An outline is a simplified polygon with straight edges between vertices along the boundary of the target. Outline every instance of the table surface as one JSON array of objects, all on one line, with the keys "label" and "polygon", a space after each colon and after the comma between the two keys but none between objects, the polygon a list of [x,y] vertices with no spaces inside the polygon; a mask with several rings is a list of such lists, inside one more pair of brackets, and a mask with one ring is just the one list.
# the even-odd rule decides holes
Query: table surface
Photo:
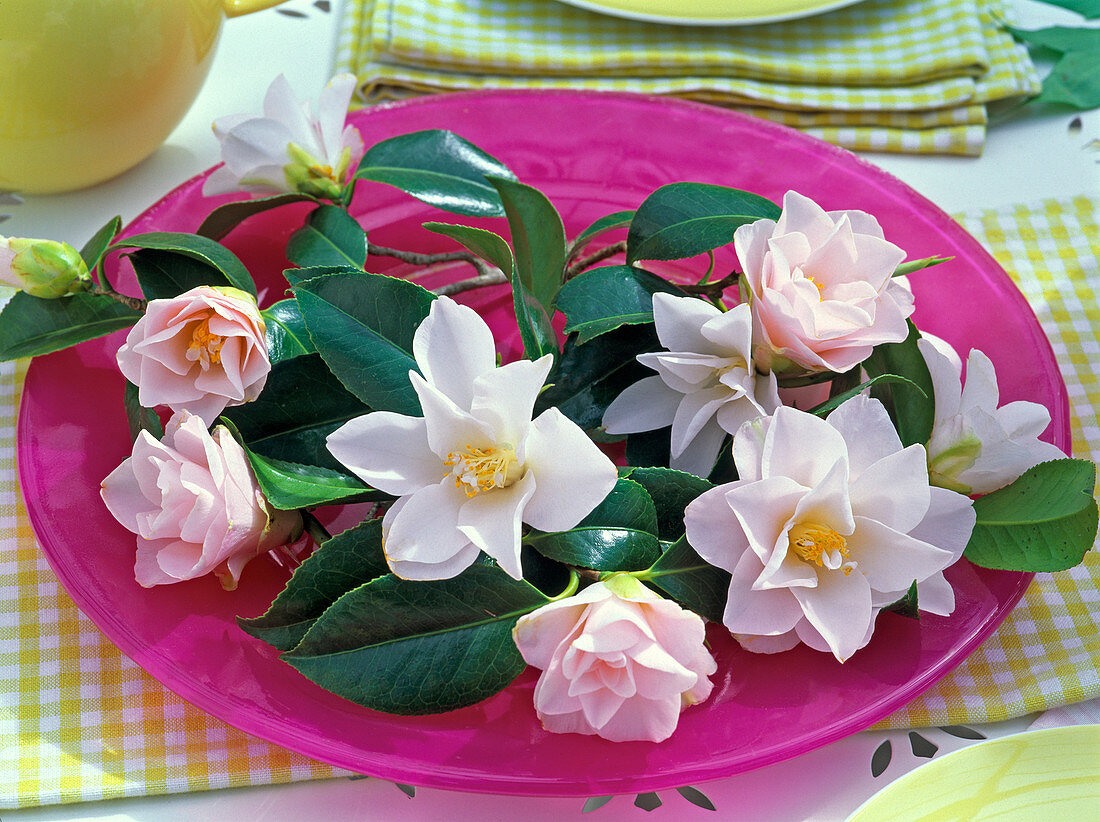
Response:
[{"label": "table surface", "polygon": [[[170,189],[219,161],[209,123],[225,114],[257,111],[264,91],[274,76],[283,72],[301,98],[314,97],[330,75],[340,3],[291,0],[279,8],[227,21],[209,77],[191,111],[156,153],[126,174],[93,188],[66,194],[30,197],[11,205],[0,204],[0,233],[10,236],[47,237],[80,246],[110,215],[120,214],[126,223]],[[390,783],[379,780],[339,778],[323,781],[9,811],[2,815],[7,822],[50,820],[272,820],[313,818],[320,806],[332,822],[348,819],[420,820],[451,816],[483,820],[552,820],[581,818],[585,800],[487,796],[421,789],[411,798]],[[980,158],[864,155],[951,213],[1049,198],[1100,194],[1100,109],[1082,114],[1026,106],[991,126],[984,154]],[[699,786],[719,810],[716,818],[740,818],[774,822],[842,820],[873,793],[924,762],[905,731],[865,732],[779,765]],[[625,795],[582,817],[603,822],[640,818],[715,819],[715,813],[695,807],[673,790],[659,793],[662,806],[648,814]],[[1078,17],[1031,0],[1014,0],[1025,28],[1053,24],[1080,25]],[[944,753],[972,743],[935,729],[919,732]],[[870,772],[871,755],[888,738],[894,753],[889,768],[877,779]],[[1026,729],[1033,716],[982,727],[983,734],[997,736]],[[271,44],[296,43],[294,52]],[[1079,116],[1080,129],[1069,126]]]}]

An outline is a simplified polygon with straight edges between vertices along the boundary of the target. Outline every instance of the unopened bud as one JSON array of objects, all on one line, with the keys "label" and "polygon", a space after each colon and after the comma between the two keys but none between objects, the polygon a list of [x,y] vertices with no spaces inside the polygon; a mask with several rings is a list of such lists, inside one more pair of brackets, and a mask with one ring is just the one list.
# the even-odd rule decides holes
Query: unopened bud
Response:
[{"label": "unopened bud", "polygon": [[48,240],[0,237],[0,282],[19,288],[32,296],[45,299],[54,299],[89,289],[93,284],[86,265],[78,252],[66,243]]}]

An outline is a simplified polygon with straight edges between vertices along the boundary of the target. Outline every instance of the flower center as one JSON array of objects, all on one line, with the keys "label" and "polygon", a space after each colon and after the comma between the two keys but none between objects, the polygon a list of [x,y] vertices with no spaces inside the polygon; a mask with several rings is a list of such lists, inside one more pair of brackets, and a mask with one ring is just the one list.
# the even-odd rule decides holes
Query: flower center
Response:
[{"label": "flower center", "polygon": [[792,527],[788,535],[789,547],[795,554],[805,561],[830,570],[842,569],[846,577],[857,564],[848,560],[849,551],[846,541],[843,536],[828,526],[810,522],[798,524]]},{"label": "flower center", "polygon": [[824,286],[823,284],[818,282],[811,276],[806,276],[806,279],[816,287],[819,293],[819,297],[823,298]]},{"label": "flower center", "polygon": [[467,443],[463,450],[450,452],[444,461],[445,465],[451,466],[456,487],[464,490],[468,498],[481,492],[496,488],[507,487],[516,481],[522,473],[513,448],[507,445],[495,445],[484,448],[479,448]]},{"label": "flower center", "polygon": [[224,343],[224,337],[210,332],[209,327],[209,318],[198,324],[193,331],[186,355],[187,359],[193,362],[198,361],[204,371],[208,369],[211,363],[216,364],[220,363],[220,351]]}]

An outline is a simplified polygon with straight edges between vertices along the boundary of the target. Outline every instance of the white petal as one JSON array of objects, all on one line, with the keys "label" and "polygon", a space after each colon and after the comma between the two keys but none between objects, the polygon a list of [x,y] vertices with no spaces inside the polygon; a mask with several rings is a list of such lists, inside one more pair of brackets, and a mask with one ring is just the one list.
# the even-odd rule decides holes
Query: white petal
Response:
[{"label": "white petal", "polygon": [[928,479],[927,456],[923,446],[913,445],[879,460],[852,481],[850,491],[852,508],[856,513],[870,516],[897,531],[908,533],[920,522],[927,513],[930,500]]},{"label": "white petal", "polygon": [[383,549],[393,573],[407,579],[426,580],[451,578],[469,566],[480,552],[457,527],[459,508],[466,500],[464,493],[454,487],[454,483],[448,478],[438,485],[428,486],[399,500],[400,506],[394,505],[383,520],[384,532]]},{"label": "white petal", "polygon": [[763,477],[775,475],[788,476],[807,488],[817,486],[838,461],[847,462],[847,446],[841,434],[827,422],[811,414],[784,406],[776,410],[766,439],[761,460]]},{"label": "white petal", "polygon": [[710,474],[718,458],[727,433],[714,421],[707,422],[703,427],[687,445],[680,455],[672,457],[670,461],[670,468],[704,477]]},{"label": "white petal", "polygon": [[496,368],[477,377],[474,382],[471,414],[491,427],[495,442],[517,446],[526,434],[531,421],[534,404],[553,363],[552,355],[547,355],[536,361],[521,360]]},{"label": "white petal", "polygon": [[846,443],[850,472],[853,482],[867,468],[890,455],[903,449],[901,440],[885,408],[879,400],[861,394],[846,401],[828,415],[827,422],[840,432]]},{"label": "white petal", "polygon": [[790,591],[798,601],[807,619],[825,640],[835,657],[843,662],[864,644],[868,628],[872,622],[871,594],[867,580],[858,571],[847,575],[839,572],[819,574],[819,585],[815,588],[795,588]]},{"label": "white petal", "polygon": [[929,511],[919,524],[909,532],[909,536],[935,546],[948,552],[953,556],[948,565],[954,564],[961,556],[971,537],[976,518],[972,500],[966,496],[946,489],[931,487]]},{"label": "white petal", "polygon": [[689,351],[703,354],[715,353],[700,332],[702,325],[722,313],[718,308],[703,300],[693,297],[683,297],[661,292],[653,295],[653,307],[655,328],[662,345],[670,351]]},{"label": "white petal", "polygon": [[757,590],[752,586],[765,567],[752,552],[745,552],[734,569],[722,623],[733,633],[755,635],[781,635],[791,630],[803,615],[801,607],[789,588],[782,588],[766,590]]},{"label": "white petal", "polygon": [[718,409],[729,398],[729,390],[724,386],[719,385],[711,389],[697,391],[684,395],[677,408],[672,426],[671,439],[671,455],[675,457],[680,455],[691,441],[715,415]]},{"label": "white petal", "polygon": [[410,379],[420,402],[424,417],[427,447],[442,460],[446,460],[452,452],[472,446],[482,448],[496,445],[491,427],[474,418],[468,411],[461,408],[438,389],[415,372],[410,372]]},{"label": "white petal", "polygon": [[352,74],[344,72],[332,78],[319,96],[317,114],[317,126],[323,150],[326,158],[331,161],[340,155],[343,129],[351,97],[358,83],[357,78]]},{"label": "white petal", "polygon": [[745,551],[751,552],[750,545],[738,519],[726,500],[726,495],[731,488],[747,484],[739,481],[707,490],[690,502],[685,509],[684,518],[687,540],[699,555],[709,563],[731,572]]},{"label": "white petal", "polygon": [[858,571],[875,590],[893,591],[906,590],[915,581],[919,582],[944,569],[952,562],[952,553],[906,534],[899,533],[876,521],[857,516],[855,532],[847,538],[851,559],[857,563]]},{"label": "white petal", "polygon": [[603,426],[609,434],[622,434],[656,430],[672,424],[678,404],[683,395],[669,388],[659,376],[646,377],[626,388],[606,409],[603,419]]},{"label": "white petal", "polygon": [[411,493],[425,486],[436,484],[450,471],[429,448],[424,419],[387,412],[373,412],[349,421],[328,436],[325,442],[333,456],[366,483],[387,493],[400,496]]},{"label": "white petal", "polygon": [[536,489],[535,477],[529,472],[509,487],[492,489],[477,494],[460,507],[457,521],[458,528],[466,538],[489,556],[496,560],[504,571],[514,578],[523,578],[520,563],[521,525],[525,507]]},{"label": "white petal", "polygon": [[320,147],[315,145],[315,141],[309,118],[303,106],[298,100],[285,76],[280,73],[266,91],[263,107],[265,117],[283,124],[290,132],[290,141],[296,142],[308,151],[314,151]]},{"label": "white petal", "polygon": [[438,297],[432,304],[428,315],[416,330],[413,340],[413,355],[426,380],[464,410],[469,411],[473,396],[473,385],[476,378],[496,368],[496,351],[492,333],[485,321],[471,308],[461,305],[446,297]]}]

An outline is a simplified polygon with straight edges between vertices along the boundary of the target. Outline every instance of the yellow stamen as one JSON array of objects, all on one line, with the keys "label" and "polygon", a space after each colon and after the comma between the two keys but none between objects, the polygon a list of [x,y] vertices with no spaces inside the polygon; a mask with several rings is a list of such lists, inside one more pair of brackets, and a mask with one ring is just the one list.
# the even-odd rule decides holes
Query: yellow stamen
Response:
[{"label": "yellow stamen", "polygon": [[463,451],[454,451],[449,453],[443,464],[451,466],[456,488],[463,489],[468,497],[472,497],[479,493],[487,490],[509,486],[519,477],[521,471],[513,449],[506,445],[496,445],[479,448],[467,442]]},{"label": "yellow stamen", "polygon": [[326,179],[335,182],[340,182],[336,179],[332,167],[328,165],[314,164],[309,166],[307,170],[310,177],[317,179]]},{"label": "yellow stamen", "polygon": [[818,282],[811,276],[807,276],[806,279],[816,287],[819,293],[819,296],[823,298],[824,285]]},{"label": "yellow stamen", "polygon": [[827,526],[812,522],[798,524],[792,527],[788,535],[789,549],[803,560],[831,570],[842,569],[845,575],[849,575],[856,564],[846,561],[850,555],[847,543],[843,536],[833,529]]},{"label": "yellow stamen", "polygon": [[200,362],[204,370],[212,363],[220,364],[220,351],[225,341],[222,336],[211,333],[209,329],[209,318],[196,325],[192,333],[192,338],[188,346],[187,359]]}]

